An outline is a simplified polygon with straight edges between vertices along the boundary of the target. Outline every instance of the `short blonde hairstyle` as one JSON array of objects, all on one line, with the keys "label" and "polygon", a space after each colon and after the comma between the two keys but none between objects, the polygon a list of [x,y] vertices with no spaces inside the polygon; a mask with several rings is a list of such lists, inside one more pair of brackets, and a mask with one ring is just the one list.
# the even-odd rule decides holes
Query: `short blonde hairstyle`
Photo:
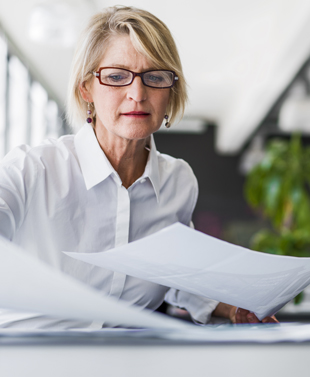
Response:
[{"label": "short blonde hairstyle", "polygon": [[[186,84],[182,69],[181,63],[175,42],[169,30],[165,24],[156,17],[147,11],[132,7],[118,6],[107,8],[93,16],[81,36],[77,46],[72,65],[69,83],[67,109],[67,118],[69,123],[74,129],[76,125],[85,123],[87,108],[87,104],[83,99],[80,93],[79,84],[89,82],[94,79],[92,72],[97,70],[102,59],[110,38],[114,36],[128,34],[136,50],[152,62],[154,68],[171,70],[175,72],[179,79],[170,91],[170,96],[167,110],[167,114],[171,123],[182,118],[187,100],[187,95]],[[93,113],[95,123],[95,110]]]}]

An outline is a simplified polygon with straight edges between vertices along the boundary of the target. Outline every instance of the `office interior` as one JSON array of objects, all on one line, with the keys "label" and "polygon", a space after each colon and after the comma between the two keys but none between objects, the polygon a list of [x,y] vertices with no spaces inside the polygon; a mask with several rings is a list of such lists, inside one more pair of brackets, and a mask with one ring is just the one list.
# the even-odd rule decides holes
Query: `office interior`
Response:
[{"label": "office interior", "polygon": [[[270,220],[261,211],[251,207],[245,196],[245,185],[249,172],[265,157],[267,144],[274,139],[289,141],[295,133],[301,134],[302,145],[309,146],[310,137],[310,4],[308,0],[212,0],[208,1],[194,0],[187,4],[175,1],[123,0],[121,5],[131,5],[149,10],[163,20],[168,25],[177,43],[189,89],[189,101],[183,120],[169,129],[162,128],[154,135],[158,151],[188,161],[199,182],[199,196],[193,219],[196,230],[249,249],[254,235],[263,228],[273,228]],[[104,7],[115,5],[112,0],[11,0],[0,4],[0,158],[16,146],[24,143],[34,146],[46,138],[59,136],[73,132],[65,118],[66,92],[70,66],[78,33],[89,17]],[[195,368],[183,363],[178,375],[193,370],[200,377],[205,366],[198,357],[206,358],[214,374],[217,369],[221,351],[227,356],[228,364],[220,368],[220,375],[226,371],[234,374],[240,368],[241,373],[266,373],[277,367],[268,359],[268,365],[253,371],[253,364],[242,363],[241,352],[255,362],[254,351],[243,345],[208,345],[203,348],[196,344],[185,353],[185,346],[177,350],[197,364]],[[267,354],[273,351],[278,364],[283,357],[294,358],[295,367],[301,375],[306,375],[302,363],[306,356],[306,346],[296,345],[290,349],[284,345],[279,346],[261,345],[254,350],[268,358]],[[301,303],[296,305],[292,302],[278,314],[279,321],[310,323],[310,290],[306,289]],[[175,363],[179,358],[175,345],[155,344],[158,359],[165,348],[170,346],[171,358]],[[186,312],[163,306],[158,310],[185,320],[191,320]],[[137,366],[133,361],[137,356],[133,350],[144,353],[141,344],[130,349],[132,359],[128,355],[129,375],[140,375],[129,370]],[[164,375],[172,374],[173,367],[167,362],[160,371],[154,364],[153,370]],[[97,358],[103,355],[89,342],[81,346],[92,348]],[[297,370],[287,364],[280,377]],[[38,375],[36,367],[28,365],[32,375]],[[47,363],[52,350],[41,357]],[[15,344],[26,354],[31,350]],[[95,366],[91,368],[93,375],[99,373]],[[113,360],[115,356],[106,354],[105,358]],[[77,377],[82,371],[75,369]],[[68,353],[68,360],[75,358]],[[59,362],[58,356],[52,356]]]}]

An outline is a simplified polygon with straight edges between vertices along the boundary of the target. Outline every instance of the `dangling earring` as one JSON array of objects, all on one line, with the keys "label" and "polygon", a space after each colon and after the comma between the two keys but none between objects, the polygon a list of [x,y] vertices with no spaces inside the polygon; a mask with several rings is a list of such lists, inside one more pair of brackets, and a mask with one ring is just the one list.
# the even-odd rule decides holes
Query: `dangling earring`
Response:
[{"label": "dangling earring", "polygon": [[168,115],[165,115],[164,118],[166,121],[165,126],[166,128],[170,128],[171,124],[169,123],[168,118],[169,118]]},{"label": "dangling earring", "polygon": [[90,109],[90,103],[88,102],[87,118],[87,120],[86,118],[87,123],[91,123],[93,122],[92,115],[91,116],[92,112]]}]

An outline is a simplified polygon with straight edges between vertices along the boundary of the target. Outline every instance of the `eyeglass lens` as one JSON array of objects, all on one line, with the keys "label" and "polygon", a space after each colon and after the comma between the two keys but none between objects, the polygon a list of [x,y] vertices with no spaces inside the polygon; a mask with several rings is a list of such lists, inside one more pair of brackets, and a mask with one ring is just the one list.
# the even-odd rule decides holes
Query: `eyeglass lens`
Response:
[{"label": "eyeglass lens", "polygon": [[[131,84],[133,80],[133,73],[129,71],[123,69],[117,68],[103,68],[100,72],[100,79],[103,84],[113,86],[122,86]],[[174,82],[174,73],[170,71],[159,70],[161,71],[150,71],[142,73],[141,76],[143,83],[147,86],[158,88],[164,88],[171,87]]]}]

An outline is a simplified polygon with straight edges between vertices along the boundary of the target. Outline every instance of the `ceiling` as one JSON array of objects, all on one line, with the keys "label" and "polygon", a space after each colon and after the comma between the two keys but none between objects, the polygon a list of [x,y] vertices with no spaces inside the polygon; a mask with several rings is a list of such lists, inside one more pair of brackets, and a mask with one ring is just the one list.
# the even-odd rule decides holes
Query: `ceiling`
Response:
[{"label": "ceiling", "polygon": [[[217,129],[216,145],[219,152],[229,154],[237,153],[255,130],[278,97],[286,87],[299,69],[310,55],[310,0],[192,0],[183,5],[177,0],[135,0],[129,1],[123,0],[122,4],[140,7],[153,13],[166,23],[172,32],[178,46],[189,87],[190,100],[186,112],[186,117],[194,120],[201,119],[216,123]],[[30,40],[28,33],[30,16],[34,6],[44,3],[52,3],[51,0],[12,0],[0,2],[0,24],[34,73],[61,105],[65,103],[69,70],[74,48],[70,42],[66,45],[44,44]],[[81,28],[91,14],[107,6],[115,5],[115,1],[105,0],[62,0],[54,3],[65,3],[69,10],[68,14],[76,14],[75,23],[77,29]]]}]

